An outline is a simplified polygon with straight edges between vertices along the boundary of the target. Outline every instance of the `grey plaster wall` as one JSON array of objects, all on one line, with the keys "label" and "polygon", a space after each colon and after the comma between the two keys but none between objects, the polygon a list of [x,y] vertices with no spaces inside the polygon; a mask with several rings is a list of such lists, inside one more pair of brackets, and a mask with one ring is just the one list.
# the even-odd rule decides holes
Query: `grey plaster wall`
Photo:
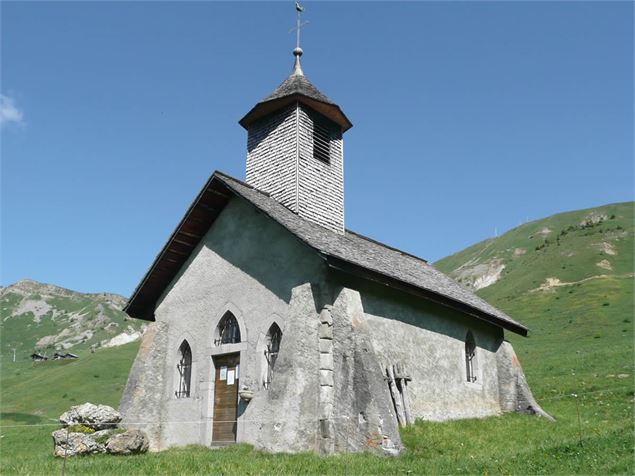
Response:
[{"label": "grey plaster wall", "polygon": [[359,292],[346,288],[341,288],[332,307],[333,336],[334,387],[332,422],[328,427],[331,431],[329,435],[321,435],[323,438],[327,436],[333,439],[333,451],[340,453],[359,451],[373,451],[392,454],[397,453],[402,449],[395,412],[382,366],[384,356],[374,347],[372,325],[365,316]]},{"label": "grey plaster wall", "polygon": [[[243,200],[235,198],[227,206],[164,294],[155,311],[157,328],[163,329],[161,345],[152,350],[153,359],[138,356],[133,374],[157,374],[163,377],[154,384],[145,404],[124,403],[139,399],[127,389],[122,409],[132,417],[131,408],[156,408],[147,418],[163,420],[160,430],[151,433],[154,448],[193,443],[209,445],[211,441],[214,385],[212,356],[240,351],[240,385],[256,392],[251,404],[241,403],[237,441],[249,441],[261,447],[276,449],[288,448],[309,449],[303,438],[294,446],[292,440],[280,440],[280,444],[267,444],[266,438],[274,439],[280,432],[276,425],[282,420],[293,423],[292,435],[315,430],[315,413],[317,370],[311,373],[311,365],[317,366],[317,313],[311,286],[306,283],[323,281],[325,269],[322,261],[288,232]],[[287,374],[288,388],[285,380],[274,381],[270,389],[263,389],[264,337],[274,320],[284,332],[278,362],[281,373]],[[178,349],[184,339],[191,345],[193,358],[191,394],[189,398],[176,398]],[[242,343],[214,346],[214,335],[219,321],[228,309],[235,315],[240,325]],[[259,402],[264,399],[285,403],[284,412],[274,413]],[[247,419],[260,425],[264,439],[251,432]],[[298,423],[303,419],[313,420],[310,424]]]},{"label": "grey plaster wall", "polygon": [[271,385],[267,390],[258,392],[247,406],[243,419],[243,441],[250,443],[263,450],[275,452],[287,452],[316,451],[318,411],[318,359],[317,342],[318,338],[317,299],[315,285],[306,284],[294,287],[289,308],[280,351]]},{"label": "grey plaster wall", "polygon": [[509,342],[505,341],[501,346],[497,355],[498,374],[500,393],[501,407],[503,411],[508,412],[514,411],[524,413],[533,414],[554,421],[554,418],[542,409],[535,399],[531,391],[519,360],[512,346]]},{"label": "grey plaster wall", "polygon": [[163,398],[165,383],[165,356],[168,351],[167,345],[168,339],[168,327],[166,323],[150,323],[145,333],[136,358],[131,369],[119,408],[123,418],[122,424],[129,428],[137,428],[146,432],[150,438],[150,450],[159,450],[162,446]]},{"label": "grey plaster wall", "polygon": [[[443,420],[459,418],[480,417],[498,414],[502,411],[500,403],[497,354],[503,341],[503,330],[440,305],[370,284],[358,283],[364,314],[365,327],[368,331],[370,341],[382,368],[397,364],[402,365],[412,378],[407,391],[413,417],[431,420]],[[472,331],[476,342],[477,379],[474,383],[466,381],[465,340],[468,331]]]}]

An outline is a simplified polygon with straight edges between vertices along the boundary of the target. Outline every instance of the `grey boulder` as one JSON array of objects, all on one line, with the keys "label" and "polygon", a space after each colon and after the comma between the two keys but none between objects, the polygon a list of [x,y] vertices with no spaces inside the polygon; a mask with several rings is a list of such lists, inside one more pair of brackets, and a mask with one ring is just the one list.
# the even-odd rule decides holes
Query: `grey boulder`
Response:
[{"label": "grey boulder", "polygon": [[88,402],[81,405],[74,406],[69,410],[61,415],[59,419],[62,424],[66,426],[77,424],[82,424],[96,430],[108,429],[115,428],[117,424],[121,421],[121,416],[119,412],[110,406],[104,405],[96,405]]},{"label": "grey boulder", "polygon": [[108,440],[106,446],[106,451],[111,454],[118,454],[125,455],[143,453],[148,450],[149,444],[147,436],[141,430],[127,430],[126,432],[113,435]]},{"label": "grey boulder", "polygon": [[60,429],[52,433],[54,444],[54,455],[58,457],[67,457],[79,455],[102,453],[106,452],[106,446],[99,443],[94,440],[93,434],[73,432],[69,432],[65,429]]}]

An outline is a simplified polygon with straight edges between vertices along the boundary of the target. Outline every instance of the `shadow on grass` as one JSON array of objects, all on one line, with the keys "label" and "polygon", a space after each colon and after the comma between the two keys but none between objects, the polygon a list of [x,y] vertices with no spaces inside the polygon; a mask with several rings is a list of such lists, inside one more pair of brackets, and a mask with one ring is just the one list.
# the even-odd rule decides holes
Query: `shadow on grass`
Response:
[{"label": "shadow on grass", "polygon": [[43,423],[44,419],[40,416],[24,413],[20,413],[2,412],[0,415],[0,420],[1,424],[7,424],[8,422],[12,422],[26,424],[34,424]]}]

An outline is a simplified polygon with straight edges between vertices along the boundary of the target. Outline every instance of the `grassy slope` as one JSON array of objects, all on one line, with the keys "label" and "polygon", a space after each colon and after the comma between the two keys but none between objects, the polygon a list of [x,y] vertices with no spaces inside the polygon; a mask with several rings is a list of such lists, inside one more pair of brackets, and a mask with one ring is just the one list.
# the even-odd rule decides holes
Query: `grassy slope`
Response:
[{"label": "grassy slope", "polygon": [[49,361],[40,363],[3,361],[2,374],[2,386],[0,390],[2,409],[0,416],[3,424],[15,424],[20,422],[37,423],[50,423],[51,419],[55,420],[72,405],[80,404],[87,401],[98,402],[117,407],[133,360],[138,348],[138,342],[110,349],[103,349],[93,353],[86,351],[80,353],[80,358],[76,360]]},{"label": "grassy slope", "polygon": [[[613,242],[619,251],[617,257],[597,255],[586,247],[607,237],[599,226],[566,234],[567,246],[578,253],[562,264],[557,256],[566,248],[564,243],[534,250],[541,242],[527,237],[546,226],[557,232],[582,220],[588,212],[564,214],[518,228],[496,240],[479,244],[441,262],[438,266],[449,272],[481,252],[480,256],[499,257],[512,261],[513,249],[521,246],[529,250],[520,260],[509,263],[501,281],[479,293],[531,328],[530,338],[509,336],[524,364],[533,391],[545,409],[558,419],[554,424],[530,416],[513,414],[493,418],[442,423],[419,422],[401,432],[408,450],[404,456],[395,459],[361,455],[322,457],[312,454],[290,455],[266,455],[240,445],[217,451],[194,447],[124,458],[100,456],[67,460],[67,474],[164,474],[169,473],[284,474],[490,474],[633,474],[633,279],[618,276],[632,271],[633,228],[631,203],[611,206],[616,217],[609,226],[629,230],[623,242]],[[73,403],[90,400],[113,404],[117,401],[137,345],[133,344],[117,349],[105,349],[72,363],[47,363],[50,367],[2,366],[2,406],[3,416],[1,474],[48,474],[60,471],[62,462],[51,457],[50,434],[54,427],[10,427],[6,425],[44,422],[56,416]],[[615,276],[563,287],[547,293],[529,293],[548,277],[558,277],[564,281],[575,281],[598,273],[594,262],[607,258],[614,262]],[[610,377],[627,373],[627,378]]]}]

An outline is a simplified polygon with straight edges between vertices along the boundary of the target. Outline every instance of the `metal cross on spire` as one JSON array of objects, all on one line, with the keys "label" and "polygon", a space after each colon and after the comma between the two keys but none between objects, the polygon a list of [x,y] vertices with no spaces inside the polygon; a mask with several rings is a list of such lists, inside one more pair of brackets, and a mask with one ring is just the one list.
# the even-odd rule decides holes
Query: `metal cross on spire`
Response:
[{"label": "metal cross on spire", "polygon": [[297,20],[296,27],[291,30],[296,30],[296,48],[300,48],[300,38],[301,30],[302,26],[306,25],[309,22],[301,22],[301,15],[304,10],[304,6],[300,5],[300,3],[296,1],[295,3],[295,7],[297,14]]},{"label": "metal cross on spire", "polygon": [[296,46],[293,52],[295,59],[294,72],[292,74],[303,75],[303,73],[300,62],[300,58],[303,54],[303,50],[301,49],[300,44],[301,28],[305,25],[309,23],[308,21],[302,22],[301,19],[301,15],[305,8],[296,1],[295,3],[295,7],[297,14],[297,19],[296,26],[289,31],[296,31]]}]

